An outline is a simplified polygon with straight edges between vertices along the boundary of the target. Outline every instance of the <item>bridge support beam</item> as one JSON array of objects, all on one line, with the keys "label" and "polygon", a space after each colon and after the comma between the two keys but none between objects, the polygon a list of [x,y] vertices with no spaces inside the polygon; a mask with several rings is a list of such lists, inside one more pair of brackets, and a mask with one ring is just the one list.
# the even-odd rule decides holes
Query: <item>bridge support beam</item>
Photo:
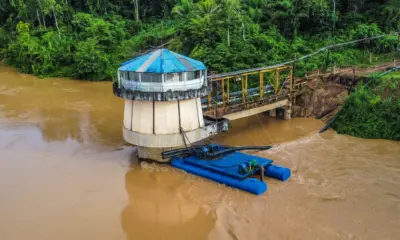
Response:
[{"label": "bridge support beam", "polygon": [[290,101],[289,101],[288,105],[284,108],[284,119],[287,120],[291,120],[292,110],[292,105]]},{"label": "bridge support beam", "polygon": [[272,117],[276,117],[276,109],[273,109],[269,111],[270,116]]},{"label": "bridge support beam", "polygon": [[230,120],[230,121],[247,117],[259,114],[265,112],[273,110],[276,112],[275,108],[278,108],[283,107],[288,105],[288,99],[284,99],[276,102],[258,107],[245,109],[241,111],[225,114],[223,117],[226,119]]},{"label": "bridge support beam", "polygon": [[286,108],[288,109],[285,108],[284,113],[284,119],[287,120],[291,120],[291,116],[292,112],[291,107]]}]

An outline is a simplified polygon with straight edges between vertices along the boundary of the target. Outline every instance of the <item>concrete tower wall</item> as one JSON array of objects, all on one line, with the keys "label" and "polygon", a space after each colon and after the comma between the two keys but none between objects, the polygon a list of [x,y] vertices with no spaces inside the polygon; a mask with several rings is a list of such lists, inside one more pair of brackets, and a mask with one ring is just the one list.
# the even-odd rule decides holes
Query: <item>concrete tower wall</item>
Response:
[{"label": "concrete tower wall", "polygon": [[178,133],[180,132],[179,127],[179,113],[177,105],[172,102],[156,102],[155,105],[155,133],[158,134],[167,134]]},{"label": "concrete tower wall", "polygon": [[[203,119],[202,113],[202,109],[200,108],[200,112],[198,106],[198,101],[200,101],[200,99],[192,99],[190,100],[180,101],[179,104],[180,104],[181,120],[181,125],[185,132],[186,131],[190,131],[204,126],[204,122],[200,122],[200,119]],[[201,107],[201,103],[200,106]]]},{"label": "concrete tower wall", "polygon": [[206,126],[205,125],[205,122],[204,121],[202,107],[201,102],[201,98],[198,98],[196,99],[197,103],[197,112],[199,113],[198,116],[201,128],[202,127]]},{"label": "concrete tower wall", "polygon": [[130,118],[131,116],[132,127],[131,126],[132,131],[137,132],[152,134],[153,132],[153,104],[152,102],[142,101],[141,102],[137,101],[132,101],[133,103],[132,111],[132,115],[126,117]]},{"label": "concrete tower wall", "polygon": [[160,102],[136,101],[125,99],[124,122],[124,127],[128,130],[139,133],[160,135],[167,134],[180,134],[180,126],[185,132],[189,132],[204,127],[204,121],[201,107],[200,98],[195,99],[185,100],[180,101]]},{"label": "concrete tower wall", "polygon": [[124,117],[123,122],[124,128],[131,130],[132,128],[132,115],[133,101],[126,99],[125,98],[124,111]]}]

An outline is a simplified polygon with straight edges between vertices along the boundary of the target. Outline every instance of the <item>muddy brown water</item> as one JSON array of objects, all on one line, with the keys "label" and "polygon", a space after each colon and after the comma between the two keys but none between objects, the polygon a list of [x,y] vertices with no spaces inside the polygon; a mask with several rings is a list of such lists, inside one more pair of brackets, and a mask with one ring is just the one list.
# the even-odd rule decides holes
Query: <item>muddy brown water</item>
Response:
[{"label": "muddy brown water", "polygon": [[331,130],[321,135],[315,134],[324,124],[314,119],[294,119],[290,121],[278,120],[261,115],[233,122],[231,131],[213,138],[213,142],[236,145],[252,145],[275,144],[275,149],[255,153],[273,159],[276,163],[290,167],[293,172],[292,178],[284,183],[268,179],[269,190],[261,196],[254,196],[175,170],[165,165],[139,164],[132,158],[135,148],[124,143],[121,132],[123,101],[112,95],[111,82],[94,83],[61,79],[41,79],[28,75],[20,74],[13,69],[0,64],[0,240],[85,239],[280,239],[400,239],[400,143],[383,140],[365,140],[337,134]]}]

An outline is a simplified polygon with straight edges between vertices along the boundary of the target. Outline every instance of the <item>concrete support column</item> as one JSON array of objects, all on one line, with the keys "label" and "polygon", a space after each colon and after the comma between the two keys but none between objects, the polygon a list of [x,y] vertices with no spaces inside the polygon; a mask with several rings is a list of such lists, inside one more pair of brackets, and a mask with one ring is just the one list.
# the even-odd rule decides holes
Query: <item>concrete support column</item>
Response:
[{"label": "concrete support column", "polygon": [[276,109],[273,109],[269,111],[271,117],[276,117]]},{"label": "concrete support column", "polygon": [[284,110],[284,119],[287,120],[291,120],[291,117],[292,111],[290,107]]},{"label": "concrete support column", "polygon": [[292,105],[289,101],[288,107],[287,105],[284,109],[284,119],[287,120],[291,120],[292,111],[291,107]]}]

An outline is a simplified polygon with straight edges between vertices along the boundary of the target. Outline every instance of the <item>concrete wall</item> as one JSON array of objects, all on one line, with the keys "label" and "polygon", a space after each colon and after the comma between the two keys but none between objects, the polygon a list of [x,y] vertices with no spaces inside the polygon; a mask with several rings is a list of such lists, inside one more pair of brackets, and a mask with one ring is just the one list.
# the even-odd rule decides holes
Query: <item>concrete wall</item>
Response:
[{"label": "concrete wall", "polygon": [[212,125],[208,125],[204,127],[190,131],[185,132],[186,137],[185,141],[180,133],[170,134],[148,134],[144,133],[134,132],[123,127],[123,136],[126,142],[130,143],[134,145],[139,146],[150,148],[170,148],[184,146],[186,142],[186,144],[194,143],[218,133],[217,125],[216,124]]},{"label": "concrete wall", "polygon": [[[132,116],[132,125],[131,127],[132,131],[140,132],[149,134],[153,133],[153,103],[151,102],[145,102],[131,101],[133,102],[132,113],[131,118]],[[127,117],[129,118],[129,114]]]},{"label": "concrete wall", "polygon": [[186,131],[191,131],[201,127],[204,126],[204,122],[205,121],[201,122],[201,119],[203,119],[202,110],[198,108],[200,99],[192,99],[190,100],[180,101],[179,104],[180,104],[181,120],[181,125],[185,132]]},{"label": "concrete wall", "polygon": [[132,128],[132,117],[133,101],[125,99],[124,112],[124,118],[123,123],[124,127],[131,130]]},{"label": "concrete wall", "polygon": [[155,108],[155,133],[158,134],[165,134],[178,133],[180,132],[179,125],[179,115],[177,101],[175,102],[157,102],[154,104]]},{"label": "concrete wall", "polygon": [[[204,127],[204,122],[200,98],[187,100],[165,102],[161,101],[139,101],[125,100],[124,117],[123,124],[125,129],[129,131],[134,132],[136,136],[149,136],[147,135],[163,136],[180,135],[180,127],[182,127],[185,132],[191,132],[197,129]],[[137,139],[133,142],[145,145],[139,145],[146,147],[150,145],[156,148],[153,137],[152,143],[148,143],[146,139],[144,141]],[[133,143],[131,138],[124,140]],[[160,143],[158,144],[165,145],[164,143]],[[162,139],[166,139],[164,136]]]}]

